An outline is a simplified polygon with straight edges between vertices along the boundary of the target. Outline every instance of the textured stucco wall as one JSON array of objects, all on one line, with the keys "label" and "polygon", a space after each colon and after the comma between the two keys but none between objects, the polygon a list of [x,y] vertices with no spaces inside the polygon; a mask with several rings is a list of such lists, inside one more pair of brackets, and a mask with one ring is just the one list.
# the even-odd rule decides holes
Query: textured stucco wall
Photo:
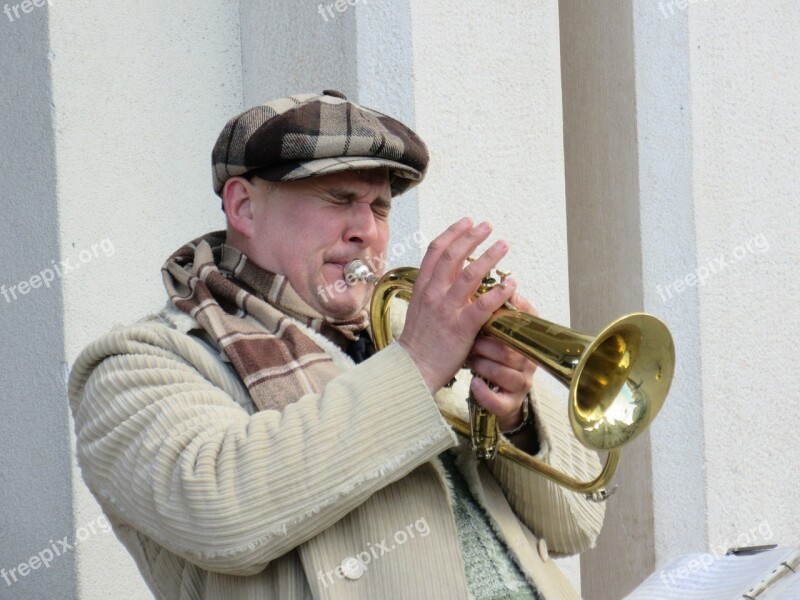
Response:
[{"label": "textured stucco wall", "polygon": [[268,2],[252,0],[240,0],[243,92],[244,103],[247,108],[277,98],[298,93],[319,93],[324,89],[336,89],[351,97],[357,97],[355,12],[360,6],[352,7],[347,4],[345,12],[325,11],[325,5],[331,1],[320,3],[311,1],[275,0]]},{"label": "textured stucco wall", "polygon": [[[166,257],[178,246],[208,230],[225,226],[218,200],[211,187],[210,153],[214,140],[227,119],[242,108],[238,5],[193,4],[190,11],[184,5],[152,1],[132,3],[56,2],[50,9],[51,58],[58,206],[60,218],[60,253],[81,267],[63,278],[65,359],[70,365],[87,342],[116,324],[130,322],[162,306],[165,298],[159,271]],[[112,536],[99,531],[78,548],[80,598],[151,598],[127,553]],[[100,512],[75,469],[75,527],[94,525]],[[66,405],[63,392],[58,405]]]},{"label": "textured stucco wall", "polygon": [[[698,266],[725,263],[698,289],[706,463],[708,543],[714,548],[724,544],[761,543],[800,544],[797,479],[800,468],[800,440],[796,431],[800,415],[797,390],[795,350],[800,344],[799,272],[800,260],[800,161],[797,150],[800,133],[800,40],[800,5],[790,0],[763,2],[708,2],[689,7],[689,41],[691,70],[694,192]],[[763,533],[750,533],[758,525]]]}]

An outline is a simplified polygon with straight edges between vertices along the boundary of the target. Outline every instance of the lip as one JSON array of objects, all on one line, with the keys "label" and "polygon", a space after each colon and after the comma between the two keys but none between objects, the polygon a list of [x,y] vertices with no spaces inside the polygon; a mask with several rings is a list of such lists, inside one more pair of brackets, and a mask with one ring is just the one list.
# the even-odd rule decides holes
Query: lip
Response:
[{"label": "lip", "polygon": [[331,269],[334,273],[333,274],[336,279],[343,279],[345,266],[349,261],[327,261],[323,264]]},{"label": "lip", "polygon": [[338,266],[344,268],[348,264],[354,260],[358,259],[363,260],[358,257],[346,259],[340,260],[331,260],[325,261],[325,264],[333,265]]}]

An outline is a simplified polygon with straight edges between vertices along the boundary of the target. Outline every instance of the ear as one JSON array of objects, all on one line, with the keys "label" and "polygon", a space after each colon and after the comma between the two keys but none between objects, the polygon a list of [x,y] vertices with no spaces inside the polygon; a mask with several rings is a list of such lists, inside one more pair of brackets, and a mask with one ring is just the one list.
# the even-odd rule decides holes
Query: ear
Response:
[{"label": "ear", "polygon": [[254,188],[251,182],[241,177],[232,177],[226,181],[222,192],[223,208],[227,218],[229,228],[246,238],[251,238],[253,233],[253,214],[252,207]]}]

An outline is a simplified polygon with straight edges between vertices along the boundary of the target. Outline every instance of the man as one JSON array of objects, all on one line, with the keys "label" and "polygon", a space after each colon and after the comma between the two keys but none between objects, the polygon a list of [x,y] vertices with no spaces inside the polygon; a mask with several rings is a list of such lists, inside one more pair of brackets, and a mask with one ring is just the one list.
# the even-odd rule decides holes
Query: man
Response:
[{"label": "man", "polygon": [[[436,405],[462,412],[467,394],[495,414],[509,440],[580,478],[599,469],[598,460],[573,440],[559,405],[531,386],[534,365],[489,337],[476,340],[481,325],[506,301],[532,311],[511,280],[472,301],[481,279],[506,253],[509,245],[499,240],[466,267],[465,261],[491,234],[491,226],[462,218],[435,239],[426,251],[398,342],[375,354],[370,341],[365,307],[372,291],[366,284],[341,285],[344,265],[357,257],[372,265],[386,255],[392,199],[423,179],[429,158],[424,143],[405,125],[329,92],[279,99],[232,118],[221,133],[212,155],[215,191],[222,197],[228,231],[208,234],[174,252],[161,271],[171,301],[158,315],[104,336],[86,348],[76,362],[69,382],[82,474],[158,599],[377,598],[577,598],[547,553],[576,553],[592,545],[602,523],[603,508],[501,458],[481,465],[443,420]],[[454,386],[445,386],[465,364],[485,381],[463,370]]]}]

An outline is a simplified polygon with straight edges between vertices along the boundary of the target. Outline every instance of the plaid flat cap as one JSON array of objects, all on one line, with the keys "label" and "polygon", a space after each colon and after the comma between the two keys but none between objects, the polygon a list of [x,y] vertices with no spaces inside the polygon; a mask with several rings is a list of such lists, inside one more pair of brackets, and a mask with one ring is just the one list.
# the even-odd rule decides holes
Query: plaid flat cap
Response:
[{"label": "plaid flat cap", "polygon": [[349,101],[339,91],[325,90],[322,95],[304,94],[278,99],[250,109],[230,119],[220,134],[212,152],[213,183],[215,192],[221,196],[223,186],[229,178],[252,172],[269,181],[284,181],[301,179],[348,170],[388,167],[392,195],[397,196],[419,183],[424,178],[429,158],[426,145],[412,130],[393,118]]}]

